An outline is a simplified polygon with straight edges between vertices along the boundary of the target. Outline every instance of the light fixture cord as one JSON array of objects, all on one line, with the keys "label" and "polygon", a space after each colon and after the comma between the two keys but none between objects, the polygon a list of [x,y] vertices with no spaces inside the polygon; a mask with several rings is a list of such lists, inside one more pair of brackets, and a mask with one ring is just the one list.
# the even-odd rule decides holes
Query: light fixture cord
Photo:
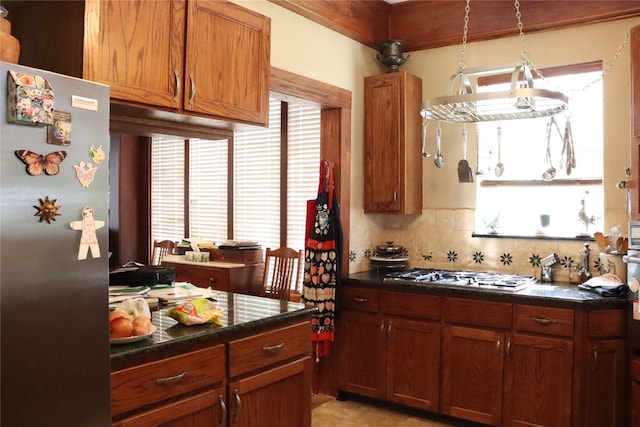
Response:
[{"label": "light fixture cord", "polygon": [[463,34],[462,47],[461,58],[459,64],[459,69],[458,73],[463,74],[465,68],[466,52],[466,48],[468,33],[468,29],[470,6],[470,0],[466,0],[465,13],[464,23],[463,28]]},{"label": "light fixture cord", "polygon": [[519,0],[514,0],[521,48],[521,56],[524,64],[532,70],[544,81],[551,86],[566,92],[577,92],[586,91],[596,84],[603,80],[606,75],[613,67],[617,62],[629,39],[630,35],[629,31],[626,32],[623,40],[606,68],[602,71],[598,77],[581,88],[571,90],[561,89],[549,82],[542,73],[531,60],[526,50],[522,19],[522,15],[520,9],[520,4]]}]

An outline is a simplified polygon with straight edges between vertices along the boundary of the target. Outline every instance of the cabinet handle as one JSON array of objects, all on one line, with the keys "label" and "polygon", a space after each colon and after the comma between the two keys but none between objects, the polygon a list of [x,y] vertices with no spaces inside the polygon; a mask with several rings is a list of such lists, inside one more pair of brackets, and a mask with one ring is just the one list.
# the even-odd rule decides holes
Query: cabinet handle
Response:
[{"label": "cabinet handle", "polygon": [[597,365],[598,359],[598,354],[597,347],[595,346],[592,348],[594,361],[593,364],[593,369],[595,370]]},{"label": "cabinet handle", "polygon": [[366,298],[357,297],[353,297],[352,300],[353,301],[357,303],[363,303],[368,301],[368,299]]},{"label": "cabinet handle", "polygon": [[178,98],[181,91],[181,85],[179,76],[178,71],[177,69],[174,70],[175,82],[175,88],[174,101],[178,102]]},{"label": "cabinet handle", "polygon": [[393,198],[393,202],[394,204],[397,203],[397,191],[394,191]]},{"label": "cabinet handle", "polygon": [[262,351],[265,352],[272,352],[282,350],[280,349],[284,348],[285,344],[284,342],[281,343],[276,345],[270,346],[263,346]]},{"label": "cabinet handle", "polygon": [[496,342],[496,350],[498,358],[498,359],[500,358],[501,344],[501,339],[498,339]]},{"label": "cabinet handle", "polygon": [[219,424],[219,427],[225,427],[226,423],[227,413],[227,409],[226,404],[225,404],[223,395],[219,395],[219,399],[221,408],[221,420]]},{"label": "cabinet handle", "polygon": [[209,280],[210,283],[214,283],[216,280],[216,278],[212,277],[210,277]]},{"label": "cabinet handle", "polygon": [[156,379],[156,384],[159,385],[181,381],[183,379],[184,379],[187,373],[185,370],[184,372],[172,377],[162,378]]},{"label": "cabinet handle", "polygon": [[194,98],[195,98],[196,90],[195,79],[194,81],[193,73],[190,73],[191,93],[189,100],[189,104],[193,104]]},{"label": "cabinet handle", "polygon": [[392,323],[390,322],[388,325],[387,331],[388,333],[391,332],[392,327]]},{"label": "cabinet handle", "polygon": [[510,360],[511,356],[511,340],[509,337],[507,340],[507,356]]},{"label": "cabinet handle", "polygon": [[236,411],[234,417],[234,423],[238,421],[240,416],[241,406],[241,398],[240,398],[238,389],[235,389],[234,391],[236,402]]},{"label": "cabinet handle", "polygon": [[539,324],[543,325],[547,325],[556,323],[556,320],[544,318],[534,317],[532,317],[532,320]]}]

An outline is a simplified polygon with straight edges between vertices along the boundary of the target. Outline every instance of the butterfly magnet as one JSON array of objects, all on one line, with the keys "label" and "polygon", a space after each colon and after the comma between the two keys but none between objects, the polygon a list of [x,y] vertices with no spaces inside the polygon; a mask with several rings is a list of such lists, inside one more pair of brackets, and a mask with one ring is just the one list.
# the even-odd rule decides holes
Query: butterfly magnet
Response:
[{"label": "butterfly magnet", "polygon": [[66,151],[57,151],[44,155],[39,154],[28,150],[16,150],[15,153],[18,158],[27,166],[26,169],[28,174],[34,176],[41,175],[43,172],[48,175],[58,175],[60,168],[58,168],[67,155]]},{"label": "butterfly magnet", "polygon": [[90,163],[81,162],[77,165],[72,165],[76,171],[76,178],[81,182],[82,187],[86,188],[93,182],[95,175],[96,170],[97,172],[97,167],[95,167]]}]

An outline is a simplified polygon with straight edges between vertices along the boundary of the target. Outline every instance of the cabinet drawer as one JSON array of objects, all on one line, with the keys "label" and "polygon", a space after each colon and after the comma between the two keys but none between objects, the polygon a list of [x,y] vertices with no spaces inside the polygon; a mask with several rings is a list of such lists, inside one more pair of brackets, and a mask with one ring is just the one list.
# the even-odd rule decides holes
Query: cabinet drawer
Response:
[{"label": "cabinet drawer", "polygon": [[443,317],[446,322],[459,323],[470,325],[480,326],[504,329],[510,329],[512,325],[512,305],[507,303],[501,303],[466,299],[450,298],[445,298],[443,302]]},{"label": "cabinet drawer", "polygon": [[441,320],[441,298],[437,296],[398,292],[388,291],[380,291],[380,309],[382,313],[432,320]]},{"label": "cabinet drawer", "polygon": [[556,308],[533,306],[519,305],[515,307],[516,313],[515,318],[516,330],[520,331],[572,337],[574,334],[574,314],[573,310]]},{"label": "cabinet drawer", "polygon": [[355,310],[373,312],[379,312],[379,306],[380,294],[379,290],[370,288],[364,288],[346,287],[342,289],[342,300],[341,302],[343,309],[350,310]]},{"label": "cabinet drawer", "polygon": [[624,336],[626,331],[626,323],[625,310],[597,310],[589,312],[589,336],[593,338],[613,337]]},{"label": "cabinet drawer", "polygon": [[311,326],[309,322],[305,322],[296,325],[275,330],[229,342],[229,377],[235,377],[299,355],[311,355]]},{"label": "cabinet drawer", "polygon": [[206,288],[210,286],[214,289],[225,291],[229,291],[229,270],[220,268],[181,264],[165,262],[161,264],[174,267],[176,272],[176,281],[183,281],[191,283],[197,286]]},{"label": "cabinet drawer", "polygon": [[225,379],[225,359],[224,344],[213,347],[114,372],[111,375],[111,394],[112,416],[114,416],[198,389],[216,383],[222,383]]}]

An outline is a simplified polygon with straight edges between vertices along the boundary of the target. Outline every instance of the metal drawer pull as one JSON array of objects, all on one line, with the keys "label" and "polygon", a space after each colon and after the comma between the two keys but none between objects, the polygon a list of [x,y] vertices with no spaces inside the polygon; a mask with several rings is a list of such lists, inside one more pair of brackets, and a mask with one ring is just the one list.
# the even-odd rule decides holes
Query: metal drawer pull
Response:
[{"label": "metal drawer pull", "polygon": [[501,344],[501,339],[498,339],[496,342],[496,350],[498,358],[498,359],[500,358]]},{"label": "metal drawer pull", "polygon": [[270,346],[263,346],[262,351],[265,352],[271,352],[278,351],[284,348],[285,344],[284,342],[281,343],[276,345]]},{"label": "metal drawer pull", "polygon": [[185,370],[184,372],[172,377],[162,378],[156,379],[156,384],[159,385],[167,383],[171,383],[180,381],[186,377],[187,373]]},{"label": "metal drawer pull", "polygon": [[234,417],[234,423],[238,421],[240,416],[241,406],[241,398],[240,398],[238,389],[235,389],[234,391],[236,402],[236,411]]},{"label": "metal drawer pull", "polygon": [[174,101],[178,102],[178,98],[181,91],[181,84],[177,68],[175,71],[174,69],[175,81],[175,88]]},{"label": "metal drawer pull", "polygon": [[593,369],[595,370],[597,366],[598,360],[598,351],[596,346],[594,346],[592,350],[593,352],[594,363],[593,364]]},{"label": "metal drawer pull", "polygon": [[534,317],[532,317],[532,320],[540,324],[545,325],[552,324],[556,323],[556,320],[544,318]]},{"label": "metal drawer pull", "polygon": [[367,298],[353,297],[352,299],[354,302],[361,303],[367,302],[368,300]]},{"label": "metal drawer pull", "polygon": [[227,410],[226,404],[225,404],[223,395],[219,395],[219,399],[221,408],[221,420],[219,424],[219,427],[225,427],[226,424]]}]

